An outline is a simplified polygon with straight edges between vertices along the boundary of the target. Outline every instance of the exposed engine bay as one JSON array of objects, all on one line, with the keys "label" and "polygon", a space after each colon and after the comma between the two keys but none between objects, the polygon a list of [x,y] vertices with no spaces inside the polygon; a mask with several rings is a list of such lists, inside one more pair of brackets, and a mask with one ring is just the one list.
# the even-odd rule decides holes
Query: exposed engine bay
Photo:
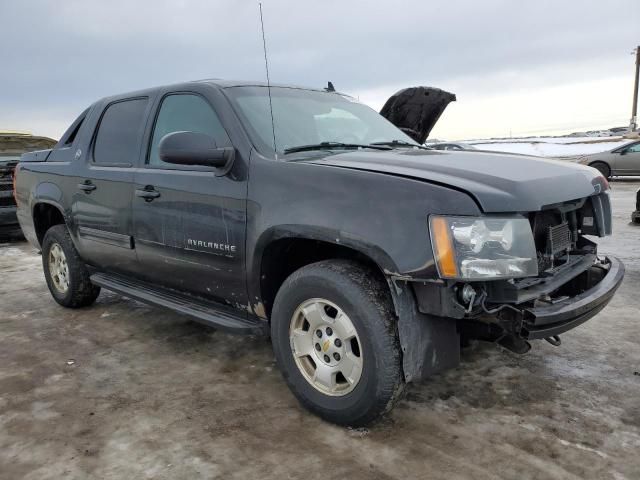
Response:
[{"label": "exposed engine bay", "polygon": [[547,207],[541,211],[529,213],[528,218],[534,238],[537,257],[538,276],[479,282],[447,282],[441,286],[415,283],[414,287],[421,313],[435,314],[438,308],[449,316],[460,319],[461,333],[469,337],[498,342],[518,353],[525,353],[530,347],[526,340],[544,338],[554,344],[560,344],[558,335],[589,319],[601,310],[612,296],[624,273],[624,267],[617,259],[599,258],[596,244],[586,236],[605,236],[611,233],[609,196],[605,193],[598,195]]}]

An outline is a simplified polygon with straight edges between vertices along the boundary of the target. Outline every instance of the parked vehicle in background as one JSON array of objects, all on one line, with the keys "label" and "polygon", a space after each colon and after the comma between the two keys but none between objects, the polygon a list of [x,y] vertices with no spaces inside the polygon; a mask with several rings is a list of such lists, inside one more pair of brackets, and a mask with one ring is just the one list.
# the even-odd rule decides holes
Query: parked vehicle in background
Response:
[{"label": "parked vehicle in background", "polygon": [[587,131],[585,135],[589,137],[604,137],[617,136],[609,130],[596,130],[594,131]]},{"label": "parked vehicle in background", "polygon": [[610,132],[612,136],[622,136],[626,134],[631,132],[631,130],[629,126],[624,126],[626,127],[614,127],[609,129],[609,133]]},{"label": "parked vehicle in background", "polygon": [[632,222],[636,224],[640,224],[640,191],[639,189],[636,195],[636,210],[632,213],[631,218]]},{"label": "parked vehicle in background", "polygon": [[16,156],[0,155],[0,235],[8,234],[10,230],[19,228],[16,212],[16,207],[13,195],[13,175],[15,167],[20,157]]},{"label": "parked vehicle in background", "polygon": [[23,153],[41,149],[51,148],[57,141],[46,137],[37,137],[29,134],[16,132],[0,131],[0,237],[12,236],[20,231],[16,213],[16,205],[13,193],[13,189],[14,169]]},{"label": "parked vehicle in background", "polygon": [[[28,241],[41,250],[45,279],[55,302],[72,309],[92,304],[102,288],[185,314],[208,325],[240,333],[270,335],[277,364],[292,392],[308,410],[338,424],[365,425],[392,409],[407,382],[423,379],[459,364],[461,336],[496,342],[518,353],[526,353],[537,338],[559,346],[559,335],[592,318],[605,307],[624,278],[624,266],[617,258],[599,256],[594,238],[610,235],[612,224],[608,182],[596,170],[571,163],[487,153],[437,151],[422,146],[372,109],[333,92],[295,87],[209,80],[150,89],[102,99],[83,112],[53,149],[24,155],[16,170],[18,217]],[[430,129],[430,118],[416,102],[393,102],[391,118],[420,138]]]},{"label": "parked vehicle in background", "polygon": [[608,151],[591,154],[578,159],[578,163],[595,168],[600,171],[605,178],[609,178],[613,176],[619,176],[640,175],[640,141],[634,141]]},{"label": "parked vehicle in background", "polygon": [[464,143],[445,142],[441,143],[429,143],[424,146],[438,150],[476,150],[476,148],[470,145]]}]

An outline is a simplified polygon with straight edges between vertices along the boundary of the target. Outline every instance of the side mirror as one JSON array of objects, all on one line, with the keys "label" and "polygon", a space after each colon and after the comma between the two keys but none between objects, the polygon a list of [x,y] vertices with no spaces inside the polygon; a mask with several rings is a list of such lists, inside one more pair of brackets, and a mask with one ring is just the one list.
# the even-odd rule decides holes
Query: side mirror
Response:
[{"label": "side mirror", "polygon": [[618,153],[621,155],[625,155],[627,154],[627,150],[625,149],[626,150],[622,150]]},{"label": "side mirror", "polygon": [[228,165],[233,160],[234,152],[234,148],[219,148],[214,140],[211,136],[201,133],[186,131],[180,131],[165,135],[161,140],[159,146],[159,156],[162,161],[168,163],[182,165],[198,165],[222,168]]}]

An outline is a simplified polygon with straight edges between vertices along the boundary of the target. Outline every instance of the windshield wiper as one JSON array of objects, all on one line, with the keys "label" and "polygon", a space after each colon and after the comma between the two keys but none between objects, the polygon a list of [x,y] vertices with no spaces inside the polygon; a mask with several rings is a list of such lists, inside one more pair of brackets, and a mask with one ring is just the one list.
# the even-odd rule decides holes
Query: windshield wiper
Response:
[{"label": "windshield wiper", "polygon": [[365,148],[381,150],[390,150],[391,146],[380,144],[360,144],[354,143],[332,142],[320,142],[322,143],[315,144],[303,145],[287,148],[284,151],[285,154],[308,151],[316,150],[348,148]]},{"label": "windshield wiper", "polygon": [[374,142],[369,145],[378,146],[400,147],[415,148],[429,150],[429,148],[422,145],[412,143],[402,140],[392,140],[390,141]]}]

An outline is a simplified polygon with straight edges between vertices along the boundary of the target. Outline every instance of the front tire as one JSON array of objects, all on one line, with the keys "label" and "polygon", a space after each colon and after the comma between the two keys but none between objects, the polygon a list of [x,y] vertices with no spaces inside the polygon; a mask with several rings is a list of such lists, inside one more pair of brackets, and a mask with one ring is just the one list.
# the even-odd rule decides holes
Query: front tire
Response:
[{"label": "front tire", "polygon": [[100,288],[92,284],[89,279],[89,272],[77,252],[65,225],[55,225],[46,232],[42,245],[42,251],[43,269],[48,287],[55,301],[61,305],[70,308],[77,308],[87,306],[93,303],[100,293]]},{"label": "front tire", "polygon": [[290,389],[306,408],[328,421],[342,425],[361,426],[372,422],[391,409],[401,393],[404,385],[401,364],[401,353],[390,295],[386,284],[376,278],[375,273],[354,262],[343,260],[329,260],[302,267],[285,280],[276,297],[271,318],[271,334],[276,361]]},{"label": "front tire", "polygon": [[592,162],[589,166],[598,170],[606,179],[610,179],[611,175],[611,170],[609,166],[605,163],[600,161]]}]

